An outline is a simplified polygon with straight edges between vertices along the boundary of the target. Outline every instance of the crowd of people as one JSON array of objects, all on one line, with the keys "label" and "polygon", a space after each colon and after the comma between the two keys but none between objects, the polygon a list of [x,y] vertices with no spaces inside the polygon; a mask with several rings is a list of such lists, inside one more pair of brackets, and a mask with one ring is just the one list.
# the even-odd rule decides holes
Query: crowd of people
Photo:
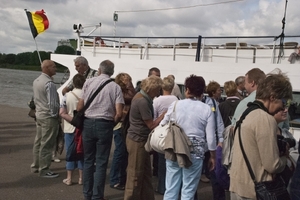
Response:
[{"label": "crowd of people", "polygon": [[[299,183],[300,163],[299,158],[297,164],[290,158],[289,153],[292,148],[287,142],[283,150],[278,147],[277,139],[279,135],[298,143],[288,131],[288,127],[277,126],[281,122],[287,121],[289,104],[292,99],[292,87],[287,76],[281,72],[266,74],[260,69],[254,68],[233,80],[229,80],[223,83],[226,96],[225,101],[220,102],[222,90],[220,83],[212,80],[206,85],[205,78],[198,75],[191,75],[185,79],[183,94],[176,82],[173,74],[160,79],[160,70],[155,67],[149,69],[148,77],[142,80],[138,86],[134,88],[130,74],[122,73],[116,75],[114,81],[110,81],[114,71],[114,63],[108,60],[101,61],[97,71],[90,68],[87,61],[84,57],[80,56],[73,61],[78,73],[63,91],[64,98],[60,101],[52,78],[56,72],[55,63],[49,59],[42,62],[42,73],[33,83],[34,100],[36,107],[36,126],[37,130],[33,148],[33,162],[31,166],[31,171],[45,178],[54,178],[60,175],[50,170],[52,156],[55,145],[59,127],[62,121],[65,140],[65,148],[67,153],[78,129],[71,125],[74,110],[80,111],[95,92],[100,86],[106,84],[85,111],[85,119],[81,130],[83,149],[83,157],[74,161],[66,161],[67,176],[62,182],[68,186],[73,184],[73,170],[78,169],[79,175],[78,184],[83,184],[83,195],[86,200],[97,199],[104,200],[106,174],[111,147],[113,140],[115,147],[109,176],[110,188],[124,190],[124,200],[154,200],[154,192],[164,195],[164,200],[172,200],[176,199],[189,200],[197,199],[197,189],[201,176],[205,176],[211,183],[214,200],[225,200],[229,190],[231,200],[256,199],[254,185],[244,159],[238,137],[235,133],[231,153],[230,165],[225,167],[222,163],[223,154],[224,132],[240,125],[240,131],[245,151],[253,169],[257,181],[270,181],[276,176],[281,176],[281,172],[288,168],[290,175],[285,181],[290,193],[291,199],[299,199],[300,195]],[[186,152],[186,146],[180,146],[185,152],[189,160],[185,162],[165,154],[154,152],[146,152],[145,147],[149,134],[156,126],[166,124],[170,121],[174,122],[182,129],[192,146],[194,150]],[[255,104],[259,108],[249,113],[241,124],[240,118],[248,107]],[[158,176],[158,185],[155,189],[152,184],[152,175]],[[173,138],[174,143],[182,138],[176,134]]]}]

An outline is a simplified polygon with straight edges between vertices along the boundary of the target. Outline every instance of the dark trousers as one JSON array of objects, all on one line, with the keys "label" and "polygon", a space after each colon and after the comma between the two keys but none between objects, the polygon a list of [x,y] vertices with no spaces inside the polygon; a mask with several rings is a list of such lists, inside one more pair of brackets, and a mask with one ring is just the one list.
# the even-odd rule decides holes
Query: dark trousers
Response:
[{"label": "dark trousers", "polygon": [[[107,167],[111,146],[112,142],[113,130],[114,122],[100,119],[85,119],[84,124],[82,135],[83,137],[84,158],[83,181],[83,193],[86,200],[95,199],[101,199],[104,197],[104,193],[106,174]],[[96,166],[94,165],[96,162]]]},{"label": "dark trousers", "polygon": [[225,200],[226,198],[225,194],[225,190],[223,188],[218,182],[216,175],[215,170],[211,170],[213,171],[210,171],[210,181],[212,186],[213,194],[213,199],[216,200]]},{"label": "dark trousers", "polygon": [[296,169],[295,170],[291,181],[290,188],[290,194],[291,200],[299,200],[300,198],[300,156],[297,161]]},{"label": "dark trousers", "polygon": [[160,153],[158,153],[158,181],[157,192],[161,194],[164,194],[165,190],[166,190],[165,186],[166,172],[166,162],[165,155]]}]

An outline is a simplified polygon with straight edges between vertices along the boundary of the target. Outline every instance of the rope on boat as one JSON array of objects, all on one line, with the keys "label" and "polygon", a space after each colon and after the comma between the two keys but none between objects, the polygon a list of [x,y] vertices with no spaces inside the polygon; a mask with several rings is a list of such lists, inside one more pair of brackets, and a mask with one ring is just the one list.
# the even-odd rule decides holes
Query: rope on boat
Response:
[{"label": "rope on boat", "polygon": [[286,16],[287,6],[288,0],[286,0],[285,6],[285,10],[283,19],[282,20],[282,32],[279,36],[275,37],[274,41],[275,41],[279,38],[280,38],[280,42],[279,47],[280,45],[278,57],[277,64],[280,62],[280,59],[284,58],[284,49],[283,44],[284,46],[284,39],[285,35],[284,33],[285,27],[286,21],[285,23]]}]

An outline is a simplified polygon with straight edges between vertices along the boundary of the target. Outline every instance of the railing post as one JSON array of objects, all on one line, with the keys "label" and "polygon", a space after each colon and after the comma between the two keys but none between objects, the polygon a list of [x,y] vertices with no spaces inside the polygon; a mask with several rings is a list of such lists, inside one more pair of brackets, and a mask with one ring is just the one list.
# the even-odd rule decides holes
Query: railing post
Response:
[{"label": "railing post", "polygon": [[197,49],[196,53],[196,57],[195,61],[198,62],[200,61],[201,45],[202,36],[200,34],[198,37]]},{"label": "railing post", "polygon": [[238,61],[238,36],[236,39],[236,50],[235,59],[235,63],[239,62]]},{"label": "railing post", "polygon": [[203,41],[202,50],[200,54],[201,54],[201,60],[199,60],[203,62],[204,60],[205,46],[205,39],[203,39]]},{"label": "railing post", "polygon": [[276,63],[274,62],[275,60],[274,61],[275,53],[276,40],[274,40],[272,52],[271,63],[272,64]]},{"label": "railing post", "polygon": [[175,61],[176,57],[176,38],[174,38],[173,43],[173,61]]},{"label": "railing post", "polygon": [[95,57],[96,53],[96,37],[94,37],[93,40],[93,57]]},{"label": "railing post", "polygon": [[118,57],[121,58],[121,46],[120,48],[121,45],[121,41],[120,43],[121,39],[122,38],[119,38],[119,42],[118,53]]}]

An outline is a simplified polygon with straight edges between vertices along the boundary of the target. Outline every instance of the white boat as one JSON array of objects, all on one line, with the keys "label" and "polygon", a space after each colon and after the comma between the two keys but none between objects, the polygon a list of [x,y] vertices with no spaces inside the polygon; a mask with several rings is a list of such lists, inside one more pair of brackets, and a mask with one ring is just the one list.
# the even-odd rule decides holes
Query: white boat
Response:
[{"label": "white boat", "polygon": [[[134,84],[147,77],[148,70],[153,67],[160,68],[162,78],[170,74],[174,74],[176,83],[180,85],[184,84],[185,78],[192,74],[203,76],[207,84],[211,80],[217,81],[221,86],[225,81],[232,80],[241,75],[245,75],[246,72],[253,68],[261,68],[266,74],[278,68],[289,77],[293,87],[294,101],[300,103],[300,64],[289,64],[288,59],[289,55],[295,51],[295,47],[299,43],[291,42],[287,42],[283,44],[284,55],[278,60],[278,55],[281,49],[278,41],[274,41],[275,36],[256,36],[248,37],[242,36],[220,37],[133,37],[107,36],[89,36],[92,32],[86,36],[81,36],[82,29],[75,30],[78,36],[77,43],[78,44],[77,51],[88,60],[90,67],[97,70],[101,61],[108,59],[115,63],[115,75],[121,72],[125,72],[131,75]],[[74,55],[51,54],[51,59],[67,67],[70,72],[70,80],[77,72],[74,66],[74,58],[78,57]],[[300,36],[286,36],[285,39],[291,41],[295,40],[299,41]],[[57,90],[61,96],[61,91],[66,85],[68,81]],[[299,132],[300,138],[300,130],[297,128],[292,128],[292,132]],[[96,43],[100,40],[104,40],[105,45]],[[300,123],[295,122],[294,127],[300,127]]]}]

